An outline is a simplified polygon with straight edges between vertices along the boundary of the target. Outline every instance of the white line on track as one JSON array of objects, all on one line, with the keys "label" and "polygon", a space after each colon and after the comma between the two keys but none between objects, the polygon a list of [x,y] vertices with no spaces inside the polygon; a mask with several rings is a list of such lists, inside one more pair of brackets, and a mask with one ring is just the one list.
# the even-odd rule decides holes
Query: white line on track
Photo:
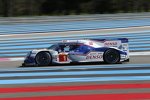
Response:
[{"label": "white line on track", "polygon": [[143,52],[132,52],[131,51],[130,56],[141,56],[146,55],[150,55],[150,52],[145,52],[147,51]]}]

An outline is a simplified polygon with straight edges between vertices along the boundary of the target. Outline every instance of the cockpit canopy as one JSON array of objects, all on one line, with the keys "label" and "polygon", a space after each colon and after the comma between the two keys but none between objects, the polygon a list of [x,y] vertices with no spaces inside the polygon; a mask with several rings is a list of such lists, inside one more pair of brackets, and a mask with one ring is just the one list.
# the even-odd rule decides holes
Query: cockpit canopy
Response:
[{"label": "cockpit canopy", "polygon": [[56,43],[58,44],[54,44],[47,49],[51,49],[59,52],[69,52],[73,51],[78,52],[83,52],[84,51],[85,52],[93,49],[94,48],[81,43]]}]

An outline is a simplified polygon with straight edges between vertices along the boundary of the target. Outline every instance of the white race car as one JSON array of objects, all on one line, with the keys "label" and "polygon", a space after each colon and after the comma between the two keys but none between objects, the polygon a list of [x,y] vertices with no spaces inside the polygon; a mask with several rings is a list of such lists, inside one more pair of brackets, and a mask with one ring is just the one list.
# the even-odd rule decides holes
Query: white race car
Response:
[{"label": "white race car", "polygon": [[46,66],[54,64],[63,64],[72,63],[91,62],[104,62],[108,64],[115,64],[120,62],[129,61],[129,54],[128,39],[124,38],[119,38],[115,39],[91,39],[73,40],[63,40],[63,41],[52,45],[46,49],[38,49],[30,51],[25,58],[24,63],[23,62],[22,66]]}]

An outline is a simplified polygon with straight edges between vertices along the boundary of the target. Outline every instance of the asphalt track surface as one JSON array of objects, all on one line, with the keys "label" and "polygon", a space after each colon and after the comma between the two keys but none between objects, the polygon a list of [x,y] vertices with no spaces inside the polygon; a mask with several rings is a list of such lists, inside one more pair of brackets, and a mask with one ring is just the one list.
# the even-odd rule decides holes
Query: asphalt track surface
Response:
[{"label": "asphalt track surface", "polygon": [[150,56],[139,56],[141,57],[135,56],[137,57],[132,57],[129,63],[118,64],[110,65],[101,64],[97,63],[91,64],[76,65],[58,66],[36,67],[26,67],[22,68],[22,67],[15,68],[22,63],[20,62],[3,62],[5,67],[1,67],[0,76],[0,100],[38,100],[42,99],[47,100],[74,100],[84,98],[83,100],[91,100],[92,98],[96,100],[102,99],[103,100],[130,100],[128,99],[135,100],[139,99],[143,100],[143,98],[148,99],[150,98],[150,83],[150,67],[149,60]]}]

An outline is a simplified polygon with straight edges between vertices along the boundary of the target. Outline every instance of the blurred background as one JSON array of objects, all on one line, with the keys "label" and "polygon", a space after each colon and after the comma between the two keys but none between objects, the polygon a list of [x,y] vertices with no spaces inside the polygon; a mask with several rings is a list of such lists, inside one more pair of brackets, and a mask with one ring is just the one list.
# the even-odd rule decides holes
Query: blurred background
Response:
[{"label": "blurred background", "polygon": [[[83,100],[130,100],[150,100],[150,0],[0,0],[0,100],[37,100],[41,99],[46,100],[56,100],[54,97],[60,97],[57,100],[80,100],[83,96]],[[45,66],[39,67],[20,67],[24,61],[24,57],[33,49],[41,49],[46,48],[57,42],[64,40],[70,40],[85,39],[91,39],[128,38],[129,40],[130,62],[119,64],[109,65],[97,63],[94,63],[82,65],[66,65],[60,66],[56,65],[44,67]],[[71,99],[66,99],[71,97]]]},{"label": "blurred background", "polygon": [[115,13],[123,13],[142,12],[149,12],[150,10],[150,0],[0,0],[0,16],[4,17],[15,16],[30,16],[37,15],[35,16],[50,15],[71,15],[88,14],[96,14]]}]

